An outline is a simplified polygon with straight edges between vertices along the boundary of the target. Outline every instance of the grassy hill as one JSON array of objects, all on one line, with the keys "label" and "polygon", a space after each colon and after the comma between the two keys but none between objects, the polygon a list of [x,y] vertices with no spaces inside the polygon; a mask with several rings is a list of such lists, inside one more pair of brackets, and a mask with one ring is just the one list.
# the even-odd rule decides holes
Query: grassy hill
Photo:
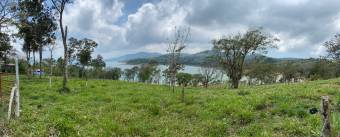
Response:
[{"label": "grassy hill", "polygon": [[297,84],[283,84],[249,87],[243,87],[237,90],[233,90],[217,87],[208,89],[191,87],[186,90],[185,102],[180,101],[180,88],[173,94],[167,86],[150,85],[139,83],[129,83],[120,81],[100,80],[90,80],[86,88],[85,82],[75,79],[70,80],[71,93],[60,95],[57,91],[61,84],[59,80],[50,90],[47,80],[34,79],[34,81],[22,80],[21,94],[22,98],[22,116],[18,119],[5,122],[5,127],[0,127],[12,136],[45,136],[58,134],[62,136],[178,136],[262,136],[284,137],[289,136],[320,136],[321,124],[320,114],[309,114],[309,108],[319,108],[322,95],[330,95],[332,104],[332,121],[333,131],[340,131],[340,80],[338,79]]}]

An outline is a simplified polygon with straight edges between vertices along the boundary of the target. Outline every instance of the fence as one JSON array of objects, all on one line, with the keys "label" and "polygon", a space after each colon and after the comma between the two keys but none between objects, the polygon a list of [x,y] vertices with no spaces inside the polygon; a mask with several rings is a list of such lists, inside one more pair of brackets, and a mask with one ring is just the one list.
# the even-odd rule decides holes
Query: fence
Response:
[{"label": "fence", "polygon": [[16,58],[15,72],[17,73],[1,73],[0,71],[0,120],[3,120],[7,113],[7,119],[11,118],[13,106],[14,105],[15,114],[18,118],[20,112],[19,109],[20,104],[19,97],[19,83],[18,62]]}]

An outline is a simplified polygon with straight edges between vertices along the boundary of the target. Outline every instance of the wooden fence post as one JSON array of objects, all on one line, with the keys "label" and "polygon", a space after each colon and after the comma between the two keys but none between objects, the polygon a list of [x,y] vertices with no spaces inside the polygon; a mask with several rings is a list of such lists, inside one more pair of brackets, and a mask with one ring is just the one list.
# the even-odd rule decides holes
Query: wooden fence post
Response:
[{"label": "wooden fence post", "polygon": [[328,96],[324,96],[322,97],[321,108],[321,116],[323,121],[323,125],[321,133],[321,137],[331,137],[331,132],[330,115],[329,102],[329,98]]}]

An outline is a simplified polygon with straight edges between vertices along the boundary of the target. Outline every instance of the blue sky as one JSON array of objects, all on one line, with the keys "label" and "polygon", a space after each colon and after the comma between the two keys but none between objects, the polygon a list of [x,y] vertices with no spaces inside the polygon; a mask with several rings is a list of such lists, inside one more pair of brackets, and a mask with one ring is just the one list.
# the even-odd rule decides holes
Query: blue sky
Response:
[{"label": "blue sky", "polygon": [[[325,50],[322,45],[324,41],[328,40],[335,34],[340,32],[340,1],[336,0],[324,0],[320,1],[310,0],[232,0],[75,0],[74,3],[66,8],[64,23],[69,26],[70,36],[81,38],[87,37],[96,41],[100,44],[94,53],[103,55],[106,59],[119,56],[126,54],[144,51],[165,53],[167,46],[167,39],[171,39],[174,27],[191,27],[191,37],[185,52],[190,53],[194,53],[210,49],[212,48],[211,40],[223,36],[245,31],[250,27],[263,27],[265,31],[280,39],[277,49],[270,49],[268,55],[274,57],[297,57],[301,58],[318,57],[325,54]],[[62,48],[58,48],[57,56],[62,54]]]}]

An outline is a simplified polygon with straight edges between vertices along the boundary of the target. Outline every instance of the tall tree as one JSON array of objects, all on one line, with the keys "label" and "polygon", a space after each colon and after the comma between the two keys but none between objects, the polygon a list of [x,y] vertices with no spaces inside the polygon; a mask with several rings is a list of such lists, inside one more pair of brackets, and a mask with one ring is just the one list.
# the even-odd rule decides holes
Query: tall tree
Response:
[{"label": "tall tree", "polygon": [[64,92],[68,91],[67,83],[68,77],[67,64],[68,66],[68,53],[67,38],[68,30],[67,26],[64,26],[63,23],[63,15],[66,5],[73,2],[73,0],[51,0],[51,1],[56,12],[58,14],[59,28],[61,32],[62,41],[64,49],[64,55],[63,76],[63,85],[62,89]]},{"label": "tall tree", "polygon": [[[56,38],[55,35],[55,31],[57,28],[56,24],[51,12],[50,8],[46,7],[46,8],[44,7],[42,11],[40,13],[39,17],[37,21],[37,37],[39,56],[39,66],[40,72],[42,69],[42,64],[43,48],[48,45],[53,44]],[[40,77],[41,79],[41,74],[43,73],[40,73]],[[42,3],[41,5],[43,5]]]},{"label": "tall tree", "polygon": [[[28,47],[24,47],[25,50],[29,50],[26,52],[33,52],[34,61],[33,66],[35,66],[35,53],[38,52],[39,54],[39,67],[41,71],[41,67],[43,47],[51,43],[52,39],[55,39],[54,33],[56,29],[56,25],[51,11],[51,7],[48,7],[47,4],[44,4],[45,0],[34,0],[30,1],[28,0],[24,0],[19,2],[18,15],[20,15],[19,18],[18,22],[19,26],[19,32],[23,37],[26,44],[25,46],[30,46]],[[41,74],[40,72],[40,76],[41,78]]]},{"label": "tall tree", "polygon": [[239,82],[243,74],[243,69],[245,57],[250,54],[254,54],[256,52],[261,51],[265,51],[269,47],[275,47],[275,41],[278,41],[278,39],[274,38],[270,35],[268,35],[261,31],[261,29],[249,29],[246,33],[242,34],[240,33],[236,35],[232,35],[219,39],[213,40],[214,49],[219,60],[224,67],[228,72],[227,74],[231,80],[231,87],[236,89],[239,85]]},{"label": "tall tree", "polygon": [[180,63],[180,58],[182,50],[186,47],[187,42],[190,36],[190,28],[187,28],[183,29],[175,27],[175,31],[173,39],[169,41],[168,46],[167,52],[168,54],[168,68],[167,66],[166,74],[168,75],[167,78],[169,78],[169,83],[172,88],[173,93],[174,92],[176,83],[176,75],[178,72],[180,70],[184,68],[183,64]]},{"label": "tall tree", "polygon": [[97,75],[97,77],[98,79],[100,75],[103,70],[104,67],[105,69],[106,65],[106,64],[103,58],[99,53],[96,58],[91,61],[91,66],[94,68]]},{"label": "tall tree", "polygon": [[336,63],[337,64],[336,71],[336,77],[339,77],[340,75],[340,34],[336,34],[332,39],[324,43],[324,45],[327,49],[328,55],[328,57],[332,58]]},{"label": "tall tree", "polygon": [[93,50],[99,45],[96,42],[90,39],[84,38],[86,39],[80,40],[79,45],[80,43],[79,48],[77,54],[77,58],[79,62],[82,66],[83,74],[85,74],[86,81],[87,79],[86,67],[91,64],[90,63],[92,58],[91,54],[95,51]]}]

